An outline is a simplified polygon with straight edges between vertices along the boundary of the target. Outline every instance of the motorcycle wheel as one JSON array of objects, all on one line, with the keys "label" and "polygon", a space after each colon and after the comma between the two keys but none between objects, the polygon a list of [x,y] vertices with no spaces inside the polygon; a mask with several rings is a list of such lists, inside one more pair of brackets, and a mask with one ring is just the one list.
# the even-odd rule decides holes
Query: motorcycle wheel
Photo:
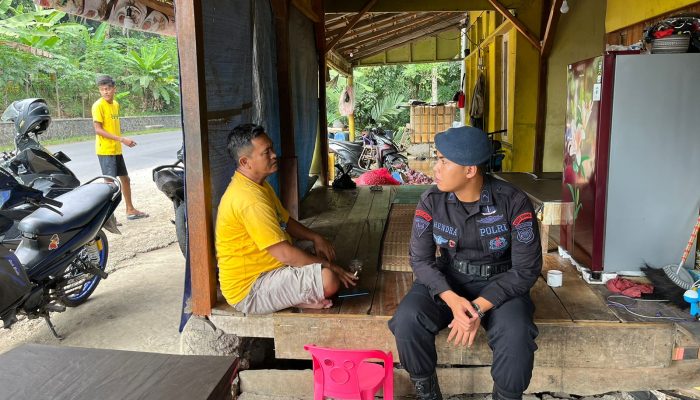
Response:
[{"label": "motorcycle wheel", "polygon": [[187,257],[186,253],[187,249],[187,222],[185,214],[186,209],[186,205],[183,201],[175,210],[175,222],[176,234],[179,246],[182,253],[184,257]]},{"label": "motorcycle wheel", "polygon": [[[72,283],[70,279],[66,282],[71,285],[81,284],[80,289],[77,293],[58,297],[60,302],[67,307],[76,307],[84,303],[91,295],[99,284],[101,276],[82,271],[75,264],[75,260],[69,267],[65,274],[74,275],[73,278],[79,280]],[[101,230],[96,237],[94,242],[85,246],[81,251],[77,258],[86,257],[89,251],[96,251],[99,257],[99,261],[98,268],[103,271],[106,269],[109,251],[109,246],[106,234]],[[91,248],[88,246],[94,246]]]}]

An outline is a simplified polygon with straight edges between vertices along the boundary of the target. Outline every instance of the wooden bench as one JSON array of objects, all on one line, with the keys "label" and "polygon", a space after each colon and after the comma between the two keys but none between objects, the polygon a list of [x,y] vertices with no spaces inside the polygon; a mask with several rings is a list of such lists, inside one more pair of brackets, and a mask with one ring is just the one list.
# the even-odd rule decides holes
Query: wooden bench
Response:
[{"label": "wooden bench", "polygon": [[[544,269],[531,294],[536,307],[535,320],[540,330],[531,391],[561,391],[569,393],[587,394],[644,387],[671,388],[678,385],[700,384],[700,375],[689,370],[700,367],[698,360],[672,361],[673,348],[700,343],[692,331],[672,322],[643,322],[630,317],[624,310],[611,310],[604,301],[605,292],[593,288],[584,281],[570,262],[553,253],[544,256]],[[413,283],[412,272],[380,270],[383,247],[382,240],[392,206],[410,203],[425,187],[386,187],[380,192],[373,192],[364,186],[353,191],[335,192],[329,189],[316,190],[303,203],[302,221],[334,241],[339,262],[346,265],[351,259],[361,259],[365,263],[358,285],[369,290],[370,295],[336,300],[332,308],[325,310],[287,310],[269,315],[245,317],[223,303],[213,309],[211,321],[225,332],[244,336],[273,338],[276,358],[308,360],[310,355],[302,349],[308,343],[341,348],[378,348],[391,351],[400,362],[393,337],[386,324]],[[492,355],[484,335],[479,335],[473,348],[456,348],[446,343],[447,332],[443,331],[436,339],[441,376],[444,393],[490,392],[489,367]],[[250,390],[267,378],[276,383],[266,393],[273,396],[276,389],[310,396],[308,372],[300,371],[247,371],[242,377],[243,391]],[[550,268],[564,271],[563,287],[553,288],[546,285],[545,276]],[[397,394],[412,390],[403,370],[397,373]],[[685,317],[683,312],[663,309],[663,315]]]}]

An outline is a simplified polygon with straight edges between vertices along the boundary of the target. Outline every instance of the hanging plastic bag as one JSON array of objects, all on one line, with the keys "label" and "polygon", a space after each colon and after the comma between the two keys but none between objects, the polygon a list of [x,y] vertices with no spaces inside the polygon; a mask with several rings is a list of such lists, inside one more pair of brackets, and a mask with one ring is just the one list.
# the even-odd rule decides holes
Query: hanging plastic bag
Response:
[{"label": "hanging plastic bag", "polygon": [[340,95],[339,102],[339,111],[342,116],[346,116],[350,115],[354,113],[354,95],[352,87],[348,86]]}]

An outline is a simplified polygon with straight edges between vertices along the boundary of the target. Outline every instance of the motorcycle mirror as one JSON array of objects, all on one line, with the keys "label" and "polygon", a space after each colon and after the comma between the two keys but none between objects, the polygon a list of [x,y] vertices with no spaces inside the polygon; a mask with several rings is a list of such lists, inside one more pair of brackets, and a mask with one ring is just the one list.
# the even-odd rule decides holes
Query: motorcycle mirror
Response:
[{"label": "motorcycle mirror", "polygon": [[57,151],[59,152],[53,154],[54,157],[59,161],[64,164],[71,161],[71,158],[61,151]]}]

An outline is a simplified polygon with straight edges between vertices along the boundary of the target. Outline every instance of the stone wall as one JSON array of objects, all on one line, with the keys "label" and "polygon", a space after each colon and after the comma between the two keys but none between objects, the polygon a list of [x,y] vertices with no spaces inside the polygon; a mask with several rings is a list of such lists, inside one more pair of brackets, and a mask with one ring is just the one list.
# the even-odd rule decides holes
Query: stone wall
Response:
[{"label": "stone wall", "polygon": [[[47,131],[41,135],[40,140],[45,141],[51,139],[63,139],[80,136],[90,136],[94,135],[93,122],[88,118],[84,119],[52,119],[51,123]],[[163,115],[159,116],[120,117],[121,129],[123,133],[155,128],[171,128],[175,130],[181,129],[181,122],[180,115]],[[0,146],[4,146],[13,145],[14,129],[14,123],[0,122]]]}]

